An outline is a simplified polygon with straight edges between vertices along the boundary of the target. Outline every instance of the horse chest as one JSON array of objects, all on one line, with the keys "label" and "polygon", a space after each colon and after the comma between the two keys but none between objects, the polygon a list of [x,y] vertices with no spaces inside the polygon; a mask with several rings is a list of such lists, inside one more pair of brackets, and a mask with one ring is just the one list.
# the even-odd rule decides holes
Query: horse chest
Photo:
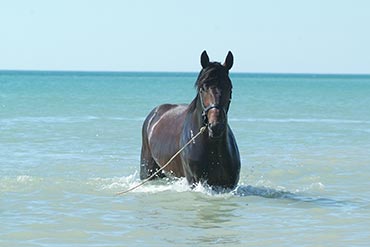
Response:
[{"label": "horse chest", "polygon": [[[227,164],[230,163],[230,158],[227,152],[221,152],[216,149],[208,149],[206,148],[200,152],[192,152],[188,153],[188,155],[185,159],[185,165],[190,169],[191,173],[198,177],[202,177],[207,176],[210,174],[218,174],[216,173],[222,174],[227,171]],[[201,150],[201,148],[197,149],[197,151]]]},{"label": "horse chest", "polygon": [[218,167],[223,165],[224,162],[223,159],[224,158],[222,154],[221,154],[216,151],[210,151],[208,155],[208,162],[207,160],[208,168],[211,170],[217,169]]}]

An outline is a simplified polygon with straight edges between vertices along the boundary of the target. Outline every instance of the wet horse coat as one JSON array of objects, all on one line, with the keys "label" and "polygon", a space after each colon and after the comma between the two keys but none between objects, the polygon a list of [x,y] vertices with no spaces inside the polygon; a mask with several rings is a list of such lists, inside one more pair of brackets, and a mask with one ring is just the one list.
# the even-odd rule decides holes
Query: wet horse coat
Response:
[{"label": "wet horse coat", "polygon": [[228,74],[233,64],[233,55],[229,51],[224,64],[209,61],[208,54],[204,51],[201,56],[202,69],[196,82],[197,94],[193,101],[188,105],[166,104],[158,106],[151,111],[144,122],[142,130],[142,146],[141,155],[140,178],[145,179],[151,176],[162,166],[199,131],[201,127],[206,126],[207,130],[190,145],[165,168],[164,173],[160,173],[157,177],[163,177],[169,174],[178,177],[186,177],[189,184],[206,183],[214,188],[229,189],[235,188],[239,180],[240,166],[240,156],[235,138],[227,121],[227,116],[231,99],[232,84]]}]

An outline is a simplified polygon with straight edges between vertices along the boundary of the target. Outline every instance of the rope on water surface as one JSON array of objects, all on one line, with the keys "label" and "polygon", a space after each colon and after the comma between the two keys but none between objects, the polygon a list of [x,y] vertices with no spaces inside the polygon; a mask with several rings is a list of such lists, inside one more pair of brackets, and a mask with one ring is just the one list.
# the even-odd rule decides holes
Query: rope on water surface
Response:
[{"label": "rope on water surface", "polygon": [[141,186],[149,181],[154,177],[160,172],[168,166],[179,154],[199,136],[206,130],[206,126],[202,126],[204,127],[201,127],[198,133],[194,136],[180,149],[171,157],[167,163],[150,176],[137,185],[134,186],[126,190],[119,192],[116,193],[116,195],[121,195],[129,192]]}]

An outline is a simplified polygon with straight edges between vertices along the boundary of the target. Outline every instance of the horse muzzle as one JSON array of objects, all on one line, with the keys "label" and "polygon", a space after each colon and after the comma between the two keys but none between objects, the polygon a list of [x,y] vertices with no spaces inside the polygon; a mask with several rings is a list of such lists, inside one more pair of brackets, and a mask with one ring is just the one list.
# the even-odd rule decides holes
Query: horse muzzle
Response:
[{"label": "horse muzzle", "polygon": [[226,128],[226,124],[225,123],[217,122],[215,123],[209,123],[208,126],[208,133],[210,138],[213,139],[217,139],[223,136],[224,133]]}]

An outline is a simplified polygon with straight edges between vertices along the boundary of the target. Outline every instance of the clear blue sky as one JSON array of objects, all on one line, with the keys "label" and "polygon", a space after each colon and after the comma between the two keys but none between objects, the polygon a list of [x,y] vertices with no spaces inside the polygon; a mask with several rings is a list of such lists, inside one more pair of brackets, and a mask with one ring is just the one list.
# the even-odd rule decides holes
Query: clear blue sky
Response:
[{"label": "clear blue sky", "polygon": [[223,61],[229,49],[234,53],[235,61],[233,71],[244,72],[338,73],[370,73],[370,1],[362,0],[269,0],[252,1],[246,0],[224,1],[214,0],[130,0],[65,0],[61,1],[39,0],[18,0],[0,1],[0,69],[43,70],[152,71],[200,71],[199,58],[201,52],[206,48],[211,60]]}]

